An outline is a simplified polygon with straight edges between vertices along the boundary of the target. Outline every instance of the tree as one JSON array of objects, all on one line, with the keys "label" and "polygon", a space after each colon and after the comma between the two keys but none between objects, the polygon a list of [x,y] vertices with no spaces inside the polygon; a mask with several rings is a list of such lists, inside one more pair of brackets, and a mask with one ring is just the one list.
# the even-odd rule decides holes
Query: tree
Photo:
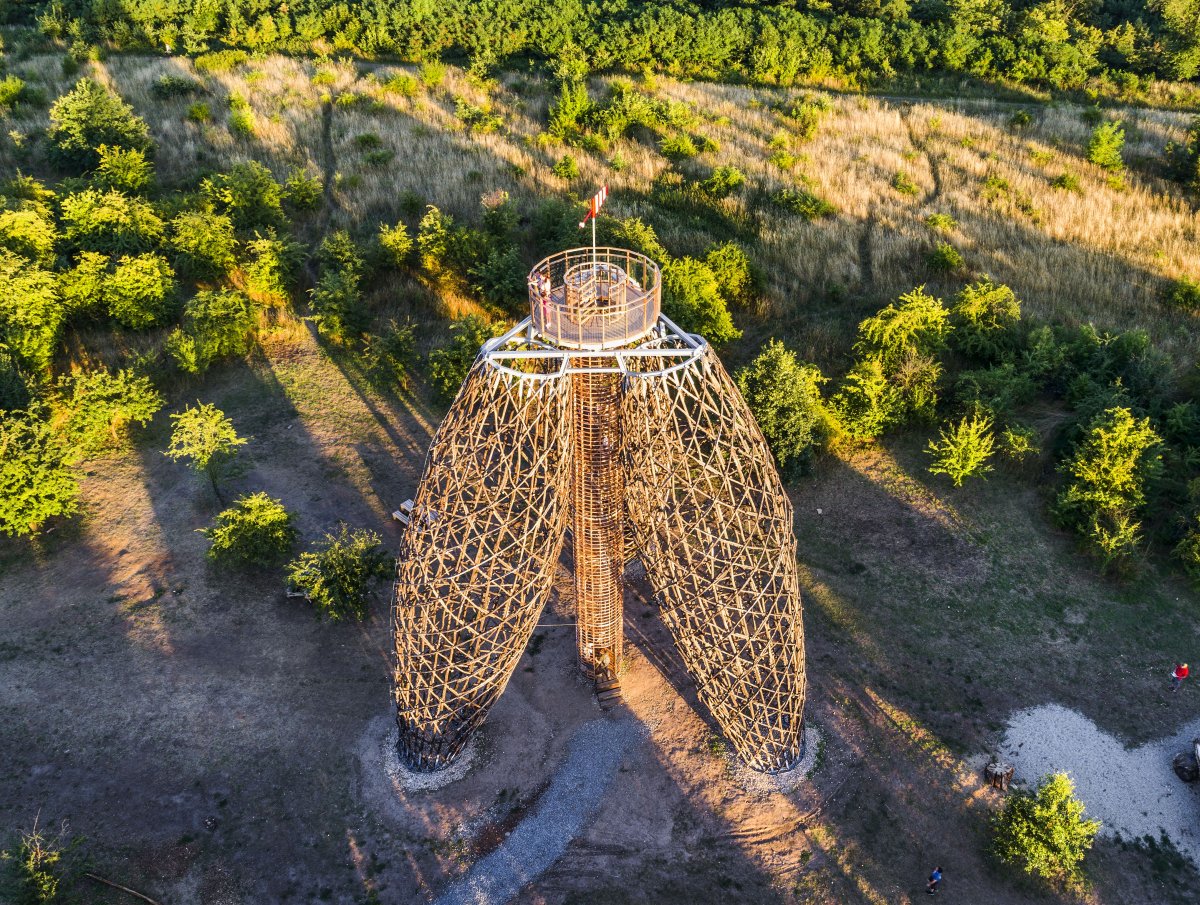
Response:
[{"label": "tree", "polygon": [[228,216],[205,211],[183,211],[171,221],[171,245],[179,254],[180,260],[192,273],[202,277],[220,277],[229,272],[236,263],[237,241],[232,221]]},{"label": "tree", "polygon": [[892,372],[907,357],[914,354],[926,357],[935,356],[944,346],[946,335],[950,332],[949,312],[940,300],[930,295],[920,286],[900,297],[899,305],[892,303],[859,325],[859,338],[854,349],[862,356],[874,356],[879,358],[887,372]]},{"label": "tree", "polygon": [[71,458],[75,460],[85,459],[119,443],[131,424],[146,425],[164,403],[162,396],[156,391],[148,378],[124,369],[114,372],[101,370],[60,378],[59,383],[61,413],[63,417],[63,432],[71,448]]},{"label": "tree", "polygon": [[40,372],[48,367],[55,352],[65,312],[58,290],[58,283],[54,274],[11,253],[0,251],[0,340],[16,360],[32,372]]},{"label": "tree", "polygon": [[290,294],[295,282],[295,275],[303,253],[303,247],[290,239],[277,237],[273,229],[245,244],[251,256],[243,266],[246,277],[246,290],[254,300],[269,304],[286,304],[290,298]]},{"label": "tree", "polygon": [[1008,798],[1003,809],[995,818],[993,850],[1002,861],[1020,866],[1027,873],[1049,879],[1077,883],[1081,878],[1080,866],[1101,825],[1099,820],[1084,819],[1085,805],[1075,797],[1073,783],[1066,773],[1056,773],[1043,778],[1034,792],[1016,790]]},{"label": "tree", "polygon": [[77,510],[78,482],[67,463],[67,449],[39,411],[0,411],[0,530],[10,536],[34,535],[49,518],[73,514]]},{"label": "tree", "polygon": [[1124,169],[1122,154],[1125,136],[1122,124],[1118,121],[1101,122],[1095,129],[1088,142],[1086,156],[1090,162],[1112,173],[1118,173]]},{"label": "tree", "polygon": [[201,192],[211,210],[228,215],[238,230],[266,229],[283,223],[282,201],[283,189],[266,166],[257,161],[251,160],[234,166],[228,173],[207,177],[201,184]]},{"label": "tree", "polygon": [[391,226],[381,223],[378,235],[379,243],[384,252],[389,265],[398,268],[403,268],[409,263],[414,244],[403,221]]},{"label": "tree", "polygon": [[97,149],[102,145],[147,152],[153,148],[147,124],[118,96],[89,78],[81,78],[70,92],[57,99],[50,111],[50,127],[47,133],[51,146],[49,155],[52,162],[78,173],[95,168],[101,159]]},{"label": "tree", "polygon": [[708,264],[690,257],[680,257],[667,262],[662,268],[663,300],[663,312],[686,331],[701,334],[716,346],[741,337],[741,332],[734,325],[716,275]]},{"label": "tree", "polygon": [[186,459],[194,470],[205,473],[209,477],[218,500],[223,501],[218,485],[218,479],[236,455],[238,447],[245,445],[247,441],[238,436],[231,420],[213,405],[198,402],[196,407],[188,407],[182,412],[171,415],[173,428],[169,446],[164,454],[175,461]]},{"label": "tree", "polygon": [[857,363],[847,374],[841,387],[832,400],[833,406],[838,413],[843,427],[849,436],[858,440],[873,440],[889,427],[901,419],[903,411],[903,401],[898,391],[888,380],[884,372],[882,363],[878,358],[870,357]]},{"label": "tree", "polygon": [[1062,523],[1084,534],[1100,554],[1105,567],[1131,554],[1139,542],[1137,515],[1145,501],[1145,483],[1161,469],[1160,439],[1147,418],[1137,419],[1127,407],[1111,407],[1097,415],[1070,457],[1061,468],[1069,480],[1056,499],[1055,512]]},{"label": "tree", "polygon": [[992,419],[977,414],[965,417],[957,424],[942,430],[938,441],[930,441],[927,450],[934,458],[929,468],[930,473],[948,475],[958,488],[966,477],[976,475],[982,476],[992,470],[986,461],[993,455],[995,442]]},{"label": "tree", "polygon": [[956,297],[951,309],[954,342],[957,348],[968,356],[991,359],[999,356],[1009,345],[1006,341],[1020,320],[1021,306],[1012,289],[986,279],[962,288]]},{"label": "tree", "polygon": [[128,149],[101,144],[96,150],[100,161],[92,177],[93,181],[102,188],[124,192],[138,193],[149,186],[153,176],[153,168],[142,150],[132,148]]},{"label": "tree", "polygon": [[387,576],[392,568],[392,559],[382,547],[379,535],[366,529],[352,531],[343,523],[337,535],[329,534],[311,550],[303,553],[288,565],[288,584],[302,593],[325,615],[334,621],[349,617],[359,620],[365,617],[372,580]]},{"label": "tree", "polygon": [[483,344],[503,332],[499,325],[493,325],[477,315],[469,315],[452,321],[450,328],[452,332],[450,344],[445,348],[435,350],[429,354],[429,374],[431,382],[443,400],[448,402],[454,398],[465,379]]},{"label": "tree", "polygon": [[214,362],[220,359],[243,355],[249,350],[255,321],[253,305],[247,296],[235,290],[207,291],[198,292],[184,307],[184,325],[172,332],[167,341],[167,350],[181,370],[194,374],[201,374]]},{"label": "tree", "polygon": [[113,254],[148,251],[158,245],[164,234],[164,224],[150,204],[143,199],[131,197],[114,190],[103,192],[90,188],[67,196],[62,200],[61,207],[66,238],[80,248]]},{"label": "tree", "polygon": [[145,329],[155,326],[165,318],[169,301],[175,290],[174,274],[165,258],[156,254],[145,254],[131,257],[122,257],[104,283],[102,291],[108,313],[122,325],[131,329]]},{"label": "tree", "polygon": [[802,465],[811,454],[813,446],[821,440],[826,430],[826,413],[819,386],[827,381],[816,366],[802,363],[781,341],[770,340],[757,357],[737,374],[737,383],[774,455],[779,468],[786,473]]},{"label": "tree", "polygon": [[280,501],[260,492],[239,497],[232,506],[218,514],[212,526],[199,532],[212,542],[207,557],[214,562],[231,562],[242,565],[270,566],[284,557],[291,549],[299,534],[294,524],[295,518]]},{"label": "tree", "polygon": [[47,266],[54,264],[57,231],[52,216],[41,206],[30,205],[19,209],[0,211],[0,249],[5,249],[32,262]]}]

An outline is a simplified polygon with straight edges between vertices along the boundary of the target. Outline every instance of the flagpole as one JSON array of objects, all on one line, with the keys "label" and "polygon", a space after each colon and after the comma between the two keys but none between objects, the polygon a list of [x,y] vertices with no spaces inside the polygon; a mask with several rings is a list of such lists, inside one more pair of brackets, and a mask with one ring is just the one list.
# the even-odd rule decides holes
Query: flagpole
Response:
[{"label": "flagpole", "polygon": [[596,227],[597,216],[593,215],[592,220],[592,240],[593,262],[593,276],[595,276],[597,265],[597,250]]}]

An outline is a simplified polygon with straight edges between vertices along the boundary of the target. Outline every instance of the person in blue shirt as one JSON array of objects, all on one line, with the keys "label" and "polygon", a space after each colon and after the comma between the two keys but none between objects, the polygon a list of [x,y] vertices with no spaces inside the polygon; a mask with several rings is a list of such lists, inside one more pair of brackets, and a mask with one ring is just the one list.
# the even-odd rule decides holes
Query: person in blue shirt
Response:
[{"label": "person in blue shirt", "polygon": [[927,885],[927,893],[931,895],[935,895],[942,878],[942,872],[940,866],[934,867],[934,869],[929,878]]}]

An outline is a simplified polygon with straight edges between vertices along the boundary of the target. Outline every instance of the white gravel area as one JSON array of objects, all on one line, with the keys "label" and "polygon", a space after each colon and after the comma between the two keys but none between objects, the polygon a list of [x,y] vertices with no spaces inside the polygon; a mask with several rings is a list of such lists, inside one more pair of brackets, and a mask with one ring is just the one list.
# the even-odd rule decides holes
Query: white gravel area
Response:
[{"label": "white gravel area", "polygon": [[598,808],[627,751],[646,734],[644,727],[630,719],[598,719],[582,724],[570,740],[566,756],[532,814],[520,822],[499,847],[473,865],[464,876],[450,885],[436,901],[434,905],[502,905],[512,900],[526,884],[537,878],[561,856],[572,839],[579,834]]},{"label": "white gravel area", "polygon": [[1172,760],[1177,753],[1190,749],[1193,737],[1200,736],[1200,719],[1181,728],[1177,734],[1131,749],[1076,711],[1057,705],[1044,705],[1014,713],[999,750],[1000,758],[1014,764],[1015,778],[1033,786],[1044,775],[1065,770],[1074,780],[1078,797],[1085,803],[1087,815],[1103,821],[1102,834],[1134,839],[1149,835],[1157,839],[1164,831],[1176,848],[1200,867],[1200,784],[1185,784],[1173,773]]}]

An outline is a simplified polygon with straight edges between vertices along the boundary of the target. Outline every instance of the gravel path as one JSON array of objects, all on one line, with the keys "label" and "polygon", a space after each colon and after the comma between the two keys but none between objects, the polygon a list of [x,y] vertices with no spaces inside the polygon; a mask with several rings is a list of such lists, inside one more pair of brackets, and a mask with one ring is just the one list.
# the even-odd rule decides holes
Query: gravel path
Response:
[{"label": "gravel path", "polygon": [[571,740],[566,757],[538,802],[536,810],[519,824],[498,848],[472,866],[464,876],[455,882],[436,900],[435,905],[502,905],[515,897],[523,886],[535,879],[556,861],[598,808],[627,751],[644,736],[644,729],[636,721],[599,719],[582,724]]},{"label": "gravel path", "polygon": [[1000,756],[1014,765],[1016,778],[1032,784],[1048,773],[1066,771],[1073,777],[1078,797],[1085,803],[1087,815],[1103,820],[1102,834],[1118,833],[1125,839],[1136,839],[1148,834],[1156,838],[1164,831],[1179,851],[1200,866],[1200,788],[1181,782],[1171,769],[1174,754],[1190,749],[1192,739],[1200,734],[1200,720],[1184,726],[1176,735],[1130,749],[1079,713],[1058,705],[1045,705],[1014,713],[1000,748]]}]

